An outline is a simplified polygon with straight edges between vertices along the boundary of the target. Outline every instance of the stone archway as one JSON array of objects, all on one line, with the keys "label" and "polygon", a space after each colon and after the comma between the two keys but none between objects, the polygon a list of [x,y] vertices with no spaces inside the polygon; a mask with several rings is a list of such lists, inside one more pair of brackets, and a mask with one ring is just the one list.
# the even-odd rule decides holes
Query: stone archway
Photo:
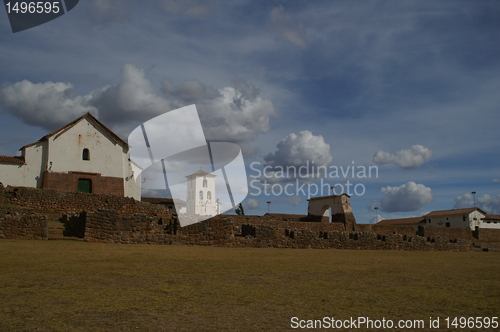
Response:
[{"label": "stone archway", "polygon": [[323,219],[325,210],[331,208],[331,222],[336,223],[343,223],[345,230],[350,231],[354,230],[356,222],[350,204],[349,196],[346,194],[334,195],[310,198],[308,201],[308,218],[313,221],[324,222],[329,219]]},{"label": "stone archway", "polygon": [[329,205],[324,205],[322,208],[323,212],[321,222],[332,222],[332,207]]}]

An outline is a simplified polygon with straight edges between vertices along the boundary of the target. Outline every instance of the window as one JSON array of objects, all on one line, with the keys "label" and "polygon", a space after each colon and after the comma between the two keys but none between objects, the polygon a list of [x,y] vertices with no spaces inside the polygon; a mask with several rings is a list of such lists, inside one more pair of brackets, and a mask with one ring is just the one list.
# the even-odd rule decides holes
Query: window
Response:
[{"label": "window", "polygon": [[211,193],[209,190],[207,193],[207,199],[209,200],[213,199],[211,197]]},{"label": "window", "polygon": [[450,222],[447,222],[446,225],[446,227],[450,227]]},{"label": "window", "polygon": [[203,191],[199,191],[199,199],[202,200],[203,198]]},{"label": "window", "polygon": [[90,156],[89,151],[86,147],[84,150],[83,148],[82,156],[82,160],[90,160]]},{"label": "window", "polygon": [[466,221],[466,216],[464,214],[463,219],[463,221]]},{"label": "window", "polygon": [[92,181],[89,179],[80,178],[79,180],[78,178],[78,184],[77,191],[83,193],[92,193]]},{"label": "window", "polygon": [[208,185],[207,180],[208,179],[204,178],[203,183],[203,187],[207,187]]}]

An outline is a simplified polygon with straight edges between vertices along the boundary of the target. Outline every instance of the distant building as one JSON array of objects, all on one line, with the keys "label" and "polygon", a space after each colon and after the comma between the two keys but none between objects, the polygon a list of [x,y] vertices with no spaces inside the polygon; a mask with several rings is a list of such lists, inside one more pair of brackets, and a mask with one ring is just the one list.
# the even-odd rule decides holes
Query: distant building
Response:
[{"label": "distant building", "polygon": [[350,201],[350,196],[344,193],[339,195],[333,195],[318,197],[313,197],[308,200],[308,218],[316,221],[327,222],[331,221],[333,223],[340,223],[344,224],[345,229],[349,231],[353,231],[356,225],[356,221],[351,208]]},{"label": "distant building", "polygon": [[425,224],[425,218],[423,217],[411,217],[411,218],[389,219],[379,221],[376,225],[385,226],[411,226],[415,228],[415,230],[418,230],[418,226],[424,226]]},{"label": "distant building", "polygon": [[414,226],[416,229],[419,226],[447,227],[458,227],[469,228],[473,231],[476,227],[483,228],[500,228],[500,216],[494,215],[487,215],[484,211],[476,207],[471,208],[458,209],[435,211],[431,212],[421,217],[383,220],[375,224],[378,225],[399,225]]},{"label": "distant building", "polygon": [[486,213],[482,210],[478,208],[474,207],[472,208],[456,209],[450,210],[434,211],[429,213],[425,215],[425,226],[444,227],[468,227],[473,231],[476,227],[480,227],[482,219],[485,217]]},{"label": "distant building", "polygon": [[500,229],[500,215],[493,215],[487,214],[483,219],[481,223],[480,228],[493,228]]},{"label": "distant building", "polygon": [[187,180],[187,197],[186,212],[187,214],[205,216],[214,216],[220,213],[220,203],[216,196],[215,187],[215,179],[216,175],[206,172],[200,169],[200,170],[190,175],[186,176]]},{"label": "distant building", "polygon": [[36,142],[23,146],[20,150],[22,156],[0,156],[0,181],[6,185],[53,189],[62,191],[107,194],[130,197],[140,200],[141,187],[135,183],[133,174],[140,172],[141,168],[129,159],[129,145],[92,115],[89,113],[46,135]]}]

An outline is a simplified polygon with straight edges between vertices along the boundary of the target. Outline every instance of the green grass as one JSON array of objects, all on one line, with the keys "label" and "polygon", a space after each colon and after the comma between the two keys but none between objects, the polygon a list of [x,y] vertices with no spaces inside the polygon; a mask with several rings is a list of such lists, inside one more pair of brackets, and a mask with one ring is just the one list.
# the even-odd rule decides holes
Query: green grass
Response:
[{"label": "green grass", "polygon": [[290,331],[290,318],[295,316],[305,319],[320,319],[326,316],[342,319],[365,316],[375,319],[423,319],[461,316],[484,317],[500,316],[500,252],[419,252],[275,249],[103,244],[72,241],[38,241],[0,240],[0,331]]}]

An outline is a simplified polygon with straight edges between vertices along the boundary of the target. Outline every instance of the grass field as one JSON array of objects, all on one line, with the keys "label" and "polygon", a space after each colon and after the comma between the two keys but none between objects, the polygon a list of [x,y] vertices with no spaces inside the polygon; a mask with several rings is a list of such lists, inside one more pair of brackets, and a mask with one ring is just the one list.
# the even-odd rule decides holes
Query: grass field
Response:
[{"label": "grass field", "polygon": [[321,319],[326,316],[341,319],[362,316],[374,319],[424,319],[427,330],[429,318],[441,317],[441,331],[450,330],[443,327],[445,317],[500,317],[500,252],[418,252],[272,249],[101,244],[72,241],[40,241],[0,240],[0,331],[291,331],[291,317],[303,319]]}]

